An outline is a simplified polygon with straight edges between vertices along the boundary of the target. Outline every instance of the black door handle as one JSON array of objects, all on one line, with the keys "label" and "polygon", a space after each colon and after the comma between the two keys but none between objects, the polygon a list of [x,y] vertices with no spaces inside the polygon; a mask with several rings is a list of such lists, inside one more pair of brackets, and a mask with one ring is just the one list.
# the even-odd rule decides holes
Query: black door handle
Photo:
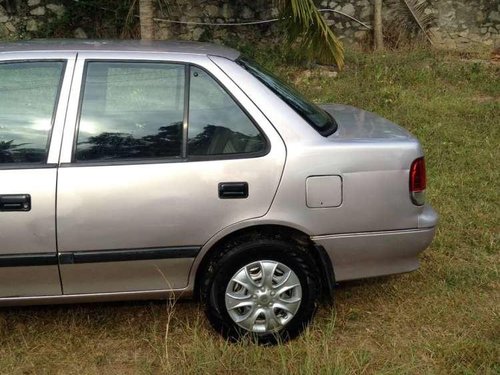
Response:
[{"label": "black door handle", "polygon": [[31,207],[31,198],[29,194],[10,194],[8,195],[0,195],[0,211],[30,211]]},{"label": "black door handle", "polygon": [[240,199],[247,198],[249,193],[248,184],[247,182],[222,182],[224,183],[219,183],[218,188],[219,198],[224,199]]}]

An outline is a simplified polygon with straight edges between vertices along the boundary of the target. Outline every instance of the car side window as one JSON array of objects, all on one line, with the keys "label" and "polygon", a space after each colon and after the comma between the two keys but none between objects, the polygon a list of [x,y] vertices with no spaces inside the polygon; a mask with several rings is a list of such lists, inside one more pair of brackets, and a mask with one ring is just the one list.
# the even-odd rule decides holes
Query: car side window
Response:
[{"label": "car side window", "polygon": [[182,129],[184,110],[185,65],[157,62],[95,62],[87,62],[75,156],[76,161],[98,161],[128,159],[150,159],[180,157],[182,145]]},{"label": "car side window", "polygon": [[38,164],[45,163],[47,158],[50,137],[59,89],[61,84],[65,63],[61,61],[25,61],[0,63],[0,165],[5,164],[31,163]]},{"label": "car side window", "polygon": [[263,135],[246,114],[223,88],[210,76],[204,70],[191,66],[190,73],[189,112],[188,147],[188,155],[200,156],[207,155],[223,155],[262,152],[266,147],[266,142]]}]

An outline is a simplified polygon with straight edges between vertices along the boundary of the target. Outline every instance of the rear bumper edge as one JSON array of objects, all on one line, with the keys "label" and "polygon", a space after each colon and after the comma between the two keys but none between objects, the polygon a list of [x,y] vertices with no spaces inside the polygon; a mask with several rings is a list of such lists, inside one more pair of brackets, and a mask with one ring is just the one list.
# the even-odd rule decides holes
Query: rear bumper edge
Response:
[{"label": "rear bumper edge", "polygon": [[314,236],[310,238],[325,249],[332,263],[336,282],[341,281],[365,278],[413,271],[419,267],[418,255],[429,246],[434,236],[435,227],[430,228],[376,232],[355,233],[345,234]]}]

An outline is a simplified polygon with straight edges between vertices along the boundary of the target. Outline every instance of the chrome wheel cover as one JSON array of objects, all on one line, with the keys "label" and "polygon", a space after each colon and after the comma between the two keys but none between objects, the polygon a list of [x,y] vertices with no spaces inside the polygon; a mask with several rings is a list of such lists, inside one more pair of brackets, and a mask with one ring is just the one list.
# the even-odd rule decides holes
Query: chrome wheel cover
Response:
[{"label": "chrome wheel cover", "polygon": [[227,285],[225,296],[225,306],[230,317],[240,327],[248,331],[258,333],[268,333],[280,331],[295,315],[300,307],[302,296],[302,289],[299,278],[290,268],[280,262],[269,260],[264,260],[251,263],[243,267],[234,274]]}]

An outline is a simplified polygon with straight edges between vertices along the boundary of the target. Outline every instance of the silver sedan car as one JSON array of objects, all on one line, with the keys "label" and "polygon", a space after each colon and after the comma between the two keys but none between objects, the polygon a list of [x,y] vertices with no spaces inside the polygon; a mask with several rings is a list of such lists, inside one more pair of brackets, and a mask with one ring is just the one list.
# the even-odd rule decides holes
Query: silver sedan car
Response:
[{"label": "silver sedan car", "polygon": [[12,305],[196,297],[205,305],[208,317],[215,329],[231,340],[248,334],[265,344],[296,337],[312,318],[320,297],[331,297],[335,282],[411,271],[419,267],[418,255],[432,242],[438,215],[425,201],[426,176],[422,149],[417,139],[402,128],[370,112],[339,104],[315,105],[254,62],[241,56],[238,51],[210,44],[186,42],[153,42],[56,41],[0,44],[0,305]]}]

